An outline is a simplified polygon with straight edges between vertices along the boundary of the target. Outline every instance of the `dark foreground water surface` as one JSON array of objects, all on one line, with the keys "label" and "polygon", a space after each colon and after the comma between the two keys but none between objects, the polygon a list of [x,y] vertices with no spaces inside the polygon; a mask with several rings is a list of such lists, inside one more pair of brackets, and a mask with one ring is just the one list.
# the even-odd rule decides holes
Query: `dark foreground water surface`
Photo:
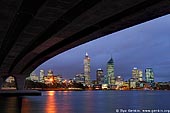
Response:
[{"label": "dark foreground water surface", "polygon": [[56,91],[58,92],[52,91],[44,91],[46,92],[42,92],[43,96],[36,96],[14,97],[0,97],[0,113],[170,113],[170,91]]}]

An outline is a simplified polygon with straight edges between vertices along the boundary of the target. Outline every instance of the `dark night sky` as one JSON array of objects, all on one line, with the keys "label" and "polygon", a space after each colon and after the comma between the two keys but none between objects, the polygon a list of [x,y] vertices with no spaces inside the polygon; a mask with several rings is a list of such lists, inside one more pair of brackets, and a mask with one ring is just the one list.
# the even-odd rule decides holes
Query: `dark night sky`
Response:
[{"label": "dark night sky", "polygon": [[125,80],[131,78],[131,71],[133,67],[137,67],[139,69],[143,70],[148,67],[152,67],[155,75],[155,81],[170,81],[170,14],[162,17],[149,21],[139,25],[134,26],[106,36],[102,37],[98,39],[79,46],[74,48],[54,57],[41,65],[34,71],[39,75],[39,70],[42,69],[46,70],[52,69],[55,74],[62,74],[65,79],[73,78],[75,74],[83,73],[83,59],[87,51],[91,59],[91,78],[93,79],[97,78],[95,73],[98,68],[102,68],[106,75],[106,66],[107,62],[112,56],[114,60],[115,68],[115,75],[120,75],[125,78]]}]

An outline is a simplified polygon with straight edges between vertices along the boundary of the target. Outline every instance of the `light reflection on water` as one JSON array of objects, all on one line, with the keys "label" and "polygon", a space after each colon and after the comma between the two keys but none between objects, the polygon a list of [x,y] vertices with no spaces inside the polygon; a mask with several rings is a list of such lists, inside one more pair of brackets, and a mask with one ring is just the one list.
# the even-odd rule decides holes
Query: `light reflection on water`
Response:
[{"label": "light reflection on water", "polygon": [[48,113],[57,113],[58,105],[57,107],[57,102],[55,96],[55,91],[48,91],[47,94],[48,95],[46,99],[45,108],[45,112]]},{"label": "light reflection on water", "polygon": [[52,91],[44,91],[46,92],[42,92],[42,96],[36,96],[14,97],[0,97],[0,113],[115,113],[116,108],[117,109],[141,109],[139,110],[146,109],[170,109],[170,103],[169,105],[170,97],[169,99],[170,92],[168,91],[56,91],[58,92]]},{"label": "light reflection on water", "polygon": [[0,97],[0,113],[20,113],[21,112],[22,102],[22,98],[18,97]]},{"label": "light reflection on water", "polygon": [[29,112],[31,108],[31,104],[29,100],[30,99],[24,98],[22,100],[22,113],[31,113]]}]

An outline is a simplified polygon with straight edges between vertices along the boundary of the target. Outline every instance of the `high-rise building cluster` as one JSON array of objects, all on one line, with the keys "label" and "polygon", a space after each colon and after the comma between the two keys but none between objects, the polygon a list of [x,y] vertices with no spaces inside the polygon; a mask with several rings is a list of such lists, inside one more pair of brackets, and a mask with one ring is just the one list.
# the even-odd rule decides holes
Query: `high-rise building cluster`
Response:
[{"label": "high-rise building cluster", "polygon": [[[97,69],[96,74],[96,83],[93,84],[101,84],[99,85],[105,84],[106,86],[109,85],[114,85],[115,83],[114,68],[114,62],[112,58],[107,62],[107,75],[104,75],[104,73],[102,69],[101,68]],[[91,77],[90,72],[90,58],[88,54],[88,53],[85,54],[84,63],[84,73],[80,74],[77,74],[74,78],[75,82],[78,82],[76,83],[80,82],[87,86],[91,87],[93,85],[90,78],[91,78],[90,75]]]},{"label": "high-rise building cluster", "polygon": [[153,69],[151,68],[146,68],[145,71],[145,82],[143,79],[143,74],[142,70],[139,69],[135,67],[132,69],[132,77],[133,78],[129,79],[129,87],[131,88],[135,88],[148,87],[152,86],[153,88],[154,84],[154,76]]},{"label": "high-rise building cluster", "polygon": [[[132,76],[128,81],[124,81],[124,79],[121,75],[115,76],[115,70],[114,61],[112,57],[108,60],[106,68],[106,73],[105,75],[103,69],[99,68],[96,71],[96,80],[91,81],[91,75],[90,58],[88,54],[89,53],[86,53],[83,62],[84,60],[84,72],[79,74],[75,75],[73,79],[69,79],[76,83],[80,83],[90,88],[91,87],[98,89],[123,89],[121,90],[128,89],[133,89],[153,87],[154,85],[154,73],[152,68],[146,68],[144,74],[142,70],[135,67],[132,70]],[[40,72],[39,79],[33,72],[28,79],[29,79],[33,81],[38,81],[42,83],[49,84],[51,84],[55,82],[58,83],[65,81],[62,77],[61,75],[54,75],[54,74],[52,70],[48,70],[47,75],[46,75],[44,70],[40,70]],[[143,76],[145,73],[145,77]]]},{"label": "high-rise building cluster", "polygon": [[131,77],[128,81],[124,81],[124,79],[119,75],[120,76],[115,76],[115,70],[114,61],[112,57],[111,57],[107,63],[106,72],[107,70],[106,75],[105,75],[103,70],[100,68],[96,70],[96,80],[92,81],[91,82],[90,75],[90,58],[88,54],[87,52],[84,59],[84,73],[80,74],[78,74],[74,77],[74,81],[78,83],[83,83],[85,85],[89,86],[89,85],[93,86],[97,88],[110,89],[114,89],[127,88],[143,88],[147,86],[153,86],[154,84],[154,74],[152,68],[146,68],[145,73],[145,82],[143,79],[143,74],[142,70],[135,67],[132,70],[132,79]]},{"label": "high-rise building cluster", "polygon": [[119,87],[123,82],[123,78],[121,76],[115,77],[114,70],[114,62],[112,56],[107,63],[107,68],[106,66],[107,74],[105,75],[103,70],[100,68],[96,70],[96,80],[92,82],[90,78],[91,78],[90,71],[90,58],[87,52],[86,54],[85,54],[84,63],[84,73],[78,74],[75,76],[73,80],[77,83],[81,83],[85,85],[90,87],[94,86],[101,87],[108,89],[109,87],[113,87],[117,84]]},{"label": "high-rise building cluster", "polygon": [[29,77],[25,78],[28,80],[30,80],[36,82],[40,82],[46,84],[61,83],[63,81],[64,81],[61,75],[54,75],[53,71],[52,70],[48,70],[47,73],[47,75],[45,75],[45,70],[40,70],[40,73],[38,77],[34,72],[31,73]]}]

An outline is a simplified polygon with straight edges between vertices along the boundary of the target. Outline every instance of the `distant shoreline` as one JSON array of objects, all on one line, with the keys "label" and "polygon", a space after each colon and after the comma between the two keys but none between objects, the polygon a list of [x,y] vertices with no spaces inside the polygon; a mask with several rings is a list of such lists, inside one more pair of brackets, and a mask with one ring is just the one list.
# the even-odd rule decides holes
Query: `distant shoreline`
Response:
[{"label": "distant shoreline", "polygon": [[110,90],[117,91],[170,91],[170,90],[151,90],[137,89],[121,90],[107,89],[89,89],[75,88],[42,88],[44,89],[38,88],[34,88],[36,89],[30,89],[32,90],[45,91],[112,91]]}]

